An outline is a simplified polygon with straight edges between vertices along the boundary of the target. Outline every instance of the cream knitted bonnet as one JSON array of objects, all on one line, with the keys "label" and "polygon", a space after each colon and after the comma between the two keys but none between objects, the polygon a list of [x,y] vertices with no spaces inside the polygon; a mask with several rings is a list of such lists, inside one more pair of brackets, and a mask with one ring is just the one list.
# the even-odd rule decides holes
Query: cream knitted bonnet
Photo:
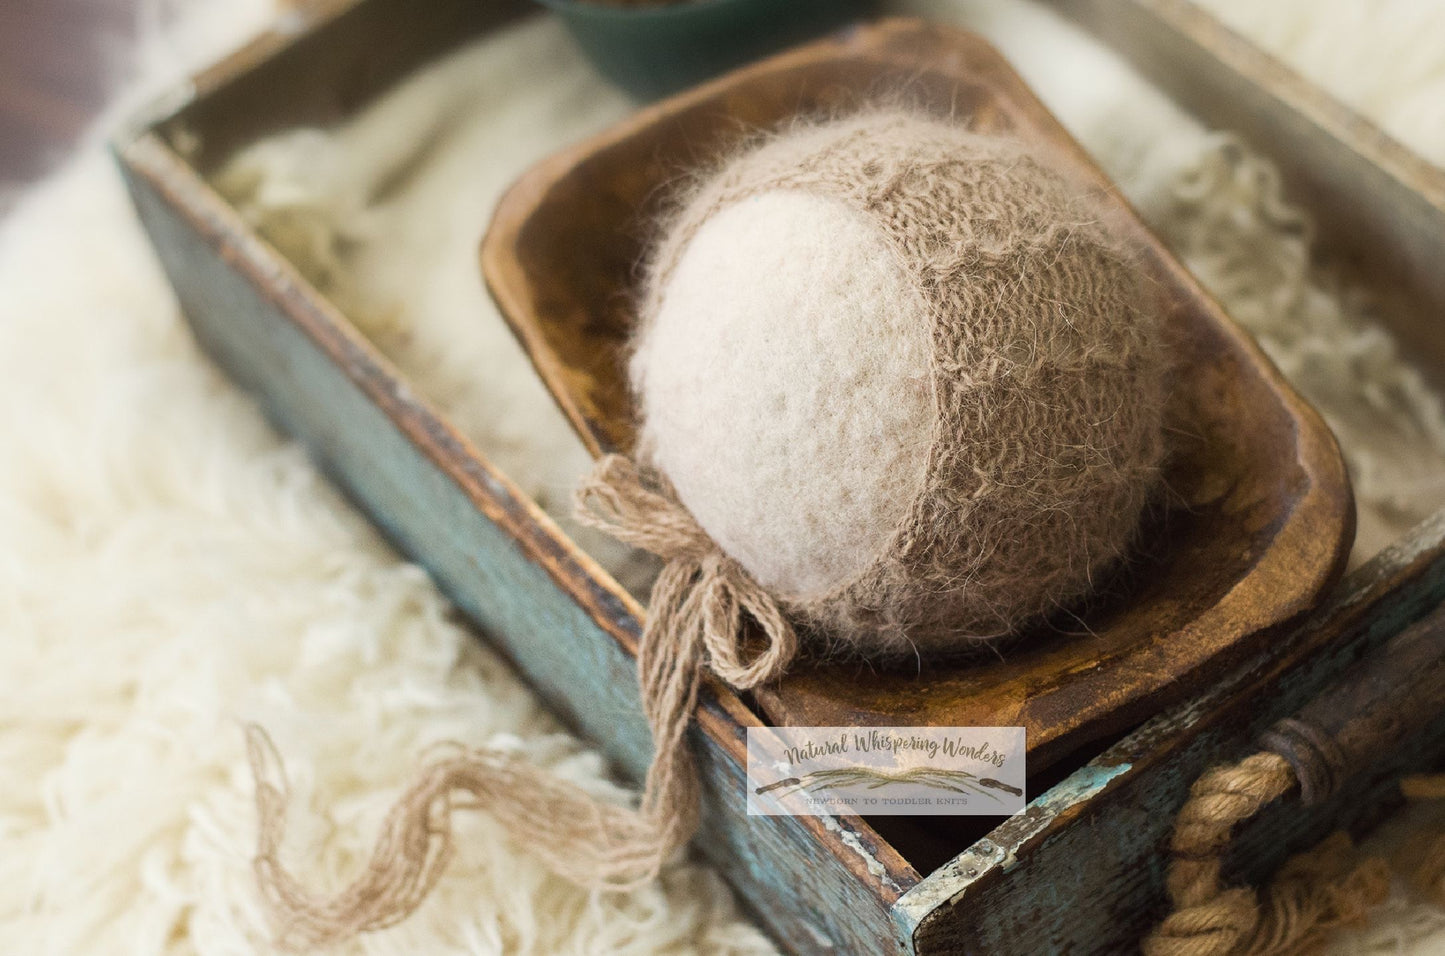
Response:
[{"label": "cream knitted bonnet", "polygon": [[1004,634],[1083,595],[1126,550],[1153,489],[1162,455],[1163,362],[1155,314],[1139,273],[1086,196],[1013,143],[905,112],[885,112],[791,130],[731,160],[682,206],[649,264],[630,369],[641,422],[638,458],[666,478],[701,528],[824,644],[876,656],[942,650]]}]

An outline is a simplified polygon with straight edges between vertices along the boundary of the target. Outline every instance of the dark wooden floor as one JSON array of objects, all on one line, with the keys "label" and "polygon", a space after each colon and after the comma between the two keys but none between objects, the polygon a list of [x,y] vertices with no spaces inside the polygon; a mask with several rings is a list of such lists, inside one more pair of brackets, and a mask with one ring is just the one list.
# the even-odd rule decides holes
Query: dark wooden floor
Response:
[{"label": "dark wooden floor", "polygon": [[123,76],[126,49],[136,36],[137,13],[143,0],[0,0],[0,205],[5,193],[40,176],[58,160],[104,106],[108,93]]}]

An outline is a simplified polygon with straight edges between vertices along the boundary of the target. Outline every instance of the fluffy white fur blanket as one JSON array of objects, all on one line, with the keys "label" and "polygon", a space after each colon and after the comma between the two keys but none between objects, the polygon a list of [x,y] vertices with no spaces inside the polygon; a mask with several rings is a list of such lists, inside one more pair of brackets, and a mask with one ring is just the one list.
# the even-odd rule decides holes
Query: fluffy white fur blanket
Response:
[{"label": "fluffy white fur blanket", "polygon": [[[358,865],[394,792],[427,744],[449,738],[502,746],[525,737],[563,774],[621,799],[595,754],[563,732],[495,656],[470,638],[420,571],[401,562],[318,476],[301,451],[270,432],[253,407],[196,353],[97,140],[21,202],[0,230],[0,414],[5,419],[0,494],[0,951],[18,953],[168,952],[249,953],[268,949],[248,869],[255,823],[239,725],[252,718],[269,727],[287,757],[296,802],[289,847],[304,879],[335,886]],[[555,508],[585,461],[488,306],[475,274],[474,244],[499,189],[532,159],[621,115],[628,106],[598,82],[554,24],[541,21],[473,46],[411,80],[344,129],[287,133],[237,158],[221,185],[510,472]],[[1366,506],[1365,551],[1445,498],[1441,407],[1369,322],[1368,297],[1312,270],[1303,218],[1280,202],[1272,169],[1225,136],[1200,130],[1090,42],[1026,3],[914,0],[896,6],[970,24],[992,36],[1172,243],[1324,409],[1346,442]],[[771,951],[710,870],[687,864],[648,889],[624,896],[589,896],[546,875],[477,814],[460,819],[460,852],[436,894],[413,920],[348,946],[362,953],[743,953]],[[147,85],[157,89],[256,27],[269,0],[194,3],[145,57]],[[1439,914],[1400,898],[1394,917],[1340,945],[1349,952],[1419,937],[1442,925]],[[592,539],[606,561],[630,575],[626,556]]]},{"label": "fluffy white fur blanket", "polygon": [[[258,719],[282,742],[296,794],[293,857],[316,886],[345,878],[364,855],[397,788],[428,744],[445,738],[504,746],[525,736],[559,772],[611,793],[601,760],[565,733],[499,660],[465,631],[423,573],[399,560],[321,478],[301,450],[272,433],[253,406],[197,353],[98,140],[16,207],[0,235],[0,649],[0,951],[9,954],[187,953],[238,954],[270,950],[250,871],[256,821],[239,722]],[[479,815],[460,822],[460,852],[438,892],[414,920],[346,947],[356,953],[761,953],[772,948],[736,911],[727,887],[707,868],[683,866],[652,887],[624,896],[589,896],[548,875]],[[228,0],[189,10],[177,39],[162,45],[165,79],[176,80],[174,60],[198,66],[257,27],[266,4]]]}]

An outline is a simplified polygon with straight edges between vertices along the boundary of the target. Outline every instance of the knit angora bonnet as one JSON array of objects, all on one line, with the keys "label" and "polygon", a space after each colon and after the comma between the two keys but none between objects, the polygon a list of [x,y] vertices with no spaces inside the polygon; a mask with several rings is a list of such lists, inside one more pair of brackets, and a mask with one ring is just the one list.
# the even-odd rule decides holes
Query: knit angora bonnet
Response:
[{"label": "knit angora bonnet", "polygon": [[[374,854],[356,881],[329,900],[300,887],[279,862],[286,795],[262,732],[250,734],[261,822],[256,870],[282,940],[303,948],[328,945],[360,931],[391,925],[421,904],[450,856],[452,792],[461,790],[561,874],[584,885],[621,890],[649,882],[696,828],[700,787],[685,735],[705,666],[735,688],[777,680],[806,640],[875,657],[952,648],[1005,634],[1083,595],[1127,548],[1155,481],[1161,458],[1162,352],[1147,289],[1090,198],[1012,143],[897,111],[790,130],[730,160],[682,205],[648,263],[630,369],[641,423],[635,459],[607,455],[579,489],[580,517],[667,559],[654,588],[638,652],[639,691],[656,747],[638,810],[604,803],[510,753],[467,749],[425,767],[388,816]],[[743,646],[746,620],[763,639]]]},{"label": "knit angora bonnet", "polygon": [[1004,634],[1079,597],[1125,552],[1153,488],[1161,459],[1162,358],[1155,313],[1136,267],[1102,221],[1097,204],[1013,143],[907,113],[891,111],[793,130],[733,158],[683,205],[649,264],[630,368],[641,424],[638,457],[666,478],[705,533],[822,642],[875,656],[941,650]]}]

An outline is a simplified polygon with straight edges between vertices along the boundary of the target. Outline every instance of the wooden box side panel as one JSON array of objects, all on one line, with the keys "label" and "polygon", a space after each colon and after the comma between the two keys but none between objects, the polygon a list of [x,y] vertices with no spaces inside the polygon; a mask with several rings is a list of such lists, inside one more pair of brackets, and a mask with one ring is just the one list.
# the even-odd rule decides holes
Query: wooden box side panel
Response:
[{"label": "wooden box side panel", "polygon": [[437,59],[463,43],[539,9],[525,0],[406,0],[308,0],[277,20],[271,29],[194,77],[185,107],[170,115],[171,104],[163,100],[159,106],[169,115],[153,117],[157,131],[173,147],[185,144],[189,161],[204,172],[212,170],[237,150],[274,132],[298,126],[329,126],[357,115],[366,104],[394,86],[407,73]]},{"label": "wooden box side panel", "polygon": [[[1191,784],[1205,768],[1255,752],[1257,736],[1277,719],[1292,714],[1362,657],[1445,600],[1445,514],[1441,512],[1354,574],[1330,601],[1280,641],[1293,647],[1272,664],[1257,661],[1184,707],[1149,722],[1043,796],[905,895],[894,909],[902,933],[912,932],[918,954],[1018,952],[1112,953],[1130,951],[1164,913],[1168,837]],[[1375,823],[1400,802],[1395,780],[1402,772],[1438,763],[1445,755],[1445,716],[1353,776],[1331,800],[1306,810],[1289,797],[1266,809],[1237,836],[1232,877],[1256,886],[1290,854],[1303,850],[1339,827],[1358,831]]]},{"label": "wooden box side panel", "polygon": [[[558,585],[557,565],[580,560],[542,516],[522,501],[365,349],[340,359],[297,322],[297,309],[323,314],[328,308],[258,241],[244,234],[240,222],[153,136],[122,147],[122,158],[137,206],[203,348],[261,400],[274,421],[307,444],[322,464],[404,553],[425,564],[444,591],[566,719],[604,747],[609,757],[636,778],[650,755],[650,737],[638,701],[634,660],[618,635],[598,622],[610,619],[635,632],[636,622],[627,616],[604,589],[583,597]],[[724,873],[777,938],[798,952],[885,952],[902,950],[907,943],[895,937],[886,907],[918,876],[860,820],[745,816],[740,758],[745,709],[713,697],[690,733],[708,795],[697,845]],[[420,447],[403,418],[424,425],[455,467],[446,468]],[[368,388],[383,387],[404,413],[383,409]],[[513,530],[524,524],[530,531],[526,548]]]},{"label": "wooden box side panel", "polygon": [[1438,383],[1445,382],[1445,337],[1440,336],[1436,319],[1445,306],[1445,171],[1435,168],[1377,127],[1188,0],[1053,0],[1065,12],[1110,44],[1190,111],[1216,127],[1237,131],[1281,167],[1290,196],[1305,206],[1320,225],[1320,237],[1327,251],[1366,274],[1388,306],[1382,314]]}]

